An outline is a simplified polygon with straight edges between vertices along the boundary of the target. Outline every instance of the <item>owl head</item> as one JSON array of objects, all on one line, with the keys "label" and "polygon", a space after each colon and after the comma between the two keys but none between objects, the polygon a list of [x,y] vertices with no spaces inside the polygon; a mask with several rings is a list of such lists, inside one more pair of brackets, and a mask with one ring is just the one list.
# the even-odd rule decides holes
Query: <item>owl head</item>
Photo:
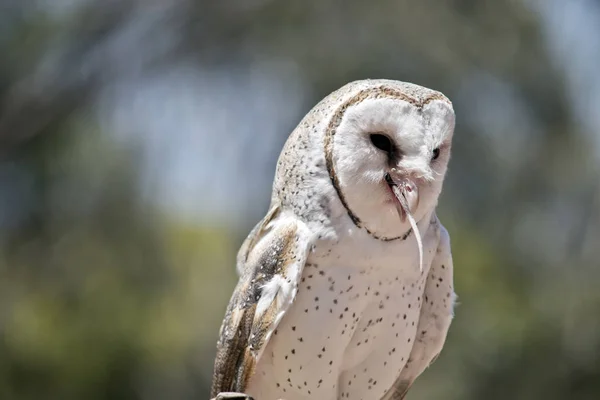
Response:
[{"label": "owl head", "polygon": [[[406,234],[411,228],[407,217],[409,213],[417,221],[429,214],[436,206],[449,162],[455,117],[451,102],[441,93],[413,84],[388,80],[364,80],[350,83],[329,95],[314,108],[299,126],[280,157],[280,169],[288,172],[288,178],[299,175],[303,182],[295,193],[317,189],[313,195],[334,197],[329,203],[338,203],[354,224],[380,240],[393,240]],[[290,166],[289,159],[295,162]]]}]

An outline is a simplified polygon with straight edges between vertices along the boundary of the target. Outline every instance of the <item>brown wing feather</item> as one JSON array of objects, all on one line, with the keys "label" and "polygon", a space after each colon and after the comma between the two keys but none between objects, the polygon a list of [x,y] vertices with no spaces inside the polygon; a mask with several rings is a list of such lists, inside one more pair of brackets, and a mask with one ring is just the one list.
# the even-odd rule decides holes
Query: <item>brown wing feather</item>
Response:
[{"label": "brown wing feather", "polygon": [[[230,300],[220,332],[214,368],[212,392],[213,397],[222,392],[244,392],[253,374],[258,359],[279,319],[291,304],[309,247],[309,232],[304,224],[292,218],[284,218],[277,212],[270,212],[255,232],[245,255],[238,255],[238,260],[243,259],[240,279]],[[286,297],[282,300],[278,291],[270,301],[268,296],[263,300],[269,302],[260,314],[257,314],[257,307],[262,298],[263,286],[279,275],[293,284],[292,298]],[[265,229],[271,221],[272,227]]]},{"label": "brown wing feather", "polygon": [[279,205],[275,204],[270,208],[265,217],[254,226],[242,244],[237,254],[236,263],[236,269],[240,278],[242,275],[245,267],[249,252],[263,235],[267,225],[276,217],[280,209]]}]

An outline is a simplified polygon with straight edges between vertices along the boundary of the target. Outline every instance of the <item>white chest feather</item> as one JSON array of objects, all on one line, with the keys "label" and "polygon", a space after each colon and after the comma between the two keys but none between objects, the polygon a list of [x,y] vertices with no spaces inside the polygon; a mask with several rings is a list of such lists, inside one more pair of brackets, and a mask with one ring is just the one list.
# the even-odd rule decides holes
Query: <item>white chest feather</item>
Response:
[{"label": "white chest feather", "polygon": [[274,333],[258,364],[256,378],[251,384],[249,393],[260,399],[283,398],[287,400],[354,398],[379,398],[389,389],[408,360],[416,335],[425,282],[437,245],[438,237],[432,228],[424,234],[425,266],[421,273],[415,244],[408,239],[400,247],[397,254],[378,256],[372,252],[360,255],[350,246],[336,246],[326,249],[318,249],[310,258],[304,269],[296,299]]}]

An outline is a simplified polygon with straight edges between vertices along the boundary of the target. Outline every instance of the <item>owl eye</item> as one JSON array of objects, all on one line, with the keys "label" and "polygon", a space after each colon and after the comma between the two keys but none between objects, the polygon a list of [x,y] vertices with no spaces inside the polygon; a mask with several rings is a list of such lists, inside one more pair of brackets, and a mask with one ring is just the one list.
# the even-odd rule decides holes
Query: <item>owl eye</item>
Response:
[{"label": "owl eye", "polygon": [[386,135],[380,134],[371,134],[370,139],[373,145],[377,148],[390,154],[393,150],[393,146],[391,141]]},{"label": "owl eye", "polygon": [[432,160],[434,160],[438,159],[440,154],[440,150],[439,148],[435,148],[433,151],[432,158]]}]

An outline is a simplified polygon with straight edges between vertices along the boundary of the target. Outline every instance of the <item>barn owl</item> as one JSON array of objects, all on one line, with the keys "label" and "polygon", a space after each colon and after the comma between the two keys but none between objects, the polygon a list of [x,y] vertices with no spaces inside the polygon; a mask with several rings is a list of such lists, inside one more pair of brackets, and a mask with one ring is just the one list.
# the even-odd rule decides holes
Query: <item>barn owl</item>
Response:
[{"label": "barn owl", "polygon": [[449,160],[455,119],[452,103],[441,93],[413,84],[389,80],[362,80],[349,83],[327,96],[307,114],[288,138],[277,163],[270,207],[265,217],[256,225],[240,248],[237,258],[238,283],[228,305],[218,341],[211,396],[221,399],[291,400],[402,399],[415,380],[433,361],[441,351],[452,319],[455,296],[453,288],[453,267],[449,236],[435,212]]}]

